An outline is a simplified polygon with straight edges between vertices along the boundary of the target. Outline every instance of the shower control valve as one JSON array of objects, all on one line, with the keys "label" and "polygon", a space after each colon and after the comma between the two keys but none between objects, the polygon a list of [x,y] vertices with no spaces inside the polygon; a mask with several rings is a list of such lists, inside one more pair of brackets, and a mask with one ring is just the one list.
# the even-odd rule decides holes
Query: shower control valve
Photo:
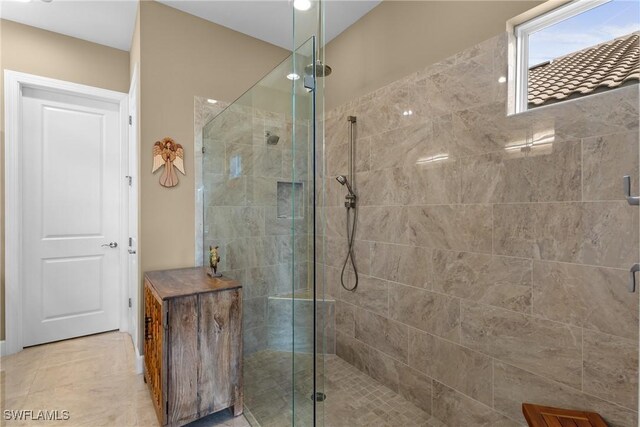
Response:
[{"label": "shower control valve", "polygon": [[345,196],[345,200],[344,204],[346,208],[350,209],[351,208],[355,208],[356,206],[356,196],[351,194],[349,194]]}]

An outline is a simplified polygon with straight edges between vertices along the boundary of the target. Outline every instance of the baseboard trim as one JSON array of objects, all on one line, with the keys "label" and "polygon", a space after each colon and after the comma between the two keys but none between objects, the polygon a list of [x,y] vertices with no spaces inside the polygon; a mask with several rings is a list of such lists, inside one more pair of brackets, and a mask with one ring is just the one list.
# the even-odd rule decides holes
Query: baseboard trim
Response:
[{"label": "baseboard trim", "polygon": [[140,354],[139,350],[135,347],[134,346],[135,352],[135,369],[137,374],[142,374],[143,372],[144,356]]}]

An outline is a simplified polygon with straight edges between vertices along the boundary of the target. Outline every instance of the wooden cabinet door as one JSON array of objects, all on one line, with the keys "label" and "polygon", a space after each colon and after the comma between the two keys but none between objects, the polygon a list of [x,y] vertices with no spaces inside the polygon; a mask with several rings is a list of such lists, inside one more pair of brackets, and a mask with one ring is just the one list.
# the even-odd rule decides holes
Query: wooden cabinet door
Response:
[{"label": "wooden cabinet door", "polygon": [[167,302],[168,306],[168,331],[169,341],[167,345],[167,400],[168,410],[167,425],[181,425],[198,417],[197,371],[198,367],[198,328],[197,295],[190,295],[171,299]]},{"label": "wooden cabinet door", "polygon": [[234,405],[234,413],[238,414],[242,412],[242,332],[241,291],[236,289],[231,291],[204,293],[199,296],[199,337],[200,343],[198,376],[199,408],[200,414],[208,414]]},{"label": "wooden cabinet door", "polygon": [[144,294],[144,310],[145,314],[144,347],[145,377],[151,391],[152,399],[159,419],[164,426],[165,405],[164,407],[162,380],[163,358],[163,347],[164,333],[162,311],[162,303],[155,296],[152,292],[149,285],[145,281]]}]

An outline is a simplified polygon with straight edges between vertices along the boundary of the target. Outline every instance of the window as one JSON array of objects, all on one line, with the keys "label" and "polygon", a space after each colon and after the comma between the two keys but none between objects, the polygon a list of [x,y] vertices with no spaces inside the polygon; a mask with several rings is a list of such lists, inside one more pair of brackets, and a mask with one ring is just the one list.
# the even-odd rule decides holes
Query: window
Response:
[{"label": "window", "polygon": [[515,105],[518,112],[631,84],[638,83],[640,68],[639,62],[640,24],[640,2],[636,0],[574,0],[560,7],[521,24],[515,27],[516,47]]}]

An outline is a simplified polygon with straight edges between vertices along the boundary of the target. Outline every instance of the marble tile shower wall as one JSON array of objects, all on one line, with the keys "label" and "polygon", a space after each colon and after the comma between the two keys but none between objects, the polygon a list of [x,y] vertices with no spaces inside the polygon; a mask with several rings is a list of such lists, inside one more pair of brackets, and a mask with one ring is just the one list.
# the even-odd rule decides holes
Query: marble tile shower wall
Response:
[{"label": "marble tile shower wall", "polygon": [[[295,151],[292,141],[292,120],[283,113],[275,113],[239,105],[233,105],[204,128],[203,139],[205,150],[203,167],[205,220],[204,225],[204,258],[208,256],[208,245],[219,245],[221,257],[221,269],[224,275],[239,280],[243,285],[244,352],[248,354],[270,347],[278,347],[278,342],[288,337],[273,332],[279,330],[286,312],[268,312],[268,298],[272,296],[290,294],[296,289],[307,289],[308,283],[307,251],[309,210],[306,205],[301,209],[296,206],[295,218],[285,214],[282,205],[278,215],[278,182],[288,183],[295,182],[308,192],[307,153],[306,139],[308,131],[307,123],[301,120],[296,127],[297,137]],[[267,145],[265,135],[267,131],[280,137],[277,145]]]},{"label": "marble tile shower wall", "polygon": [[[336,351],[339,356],[395,390],[450,426],[522,426],[521,403],[526,402],[599,411],[612,426],[637,426],[638,360],[638,294],[627,292],[628,270],[639,256],[639,211],[624,200],[621,182],[623,174],[634,176],[634,193],[638,192],[638,85],[506,117],[506,87],[497,80],[507,72],[506,38],[503,34],[327,113],[325,125],[324,227],[326,293],[336,299]],[[334,177],[347,172],[347,115],[357,115],[356,178],[359,208],[355,254],[361,278],[355,293],[340,287],[340,266],[346,251],[344,191]]]}]

